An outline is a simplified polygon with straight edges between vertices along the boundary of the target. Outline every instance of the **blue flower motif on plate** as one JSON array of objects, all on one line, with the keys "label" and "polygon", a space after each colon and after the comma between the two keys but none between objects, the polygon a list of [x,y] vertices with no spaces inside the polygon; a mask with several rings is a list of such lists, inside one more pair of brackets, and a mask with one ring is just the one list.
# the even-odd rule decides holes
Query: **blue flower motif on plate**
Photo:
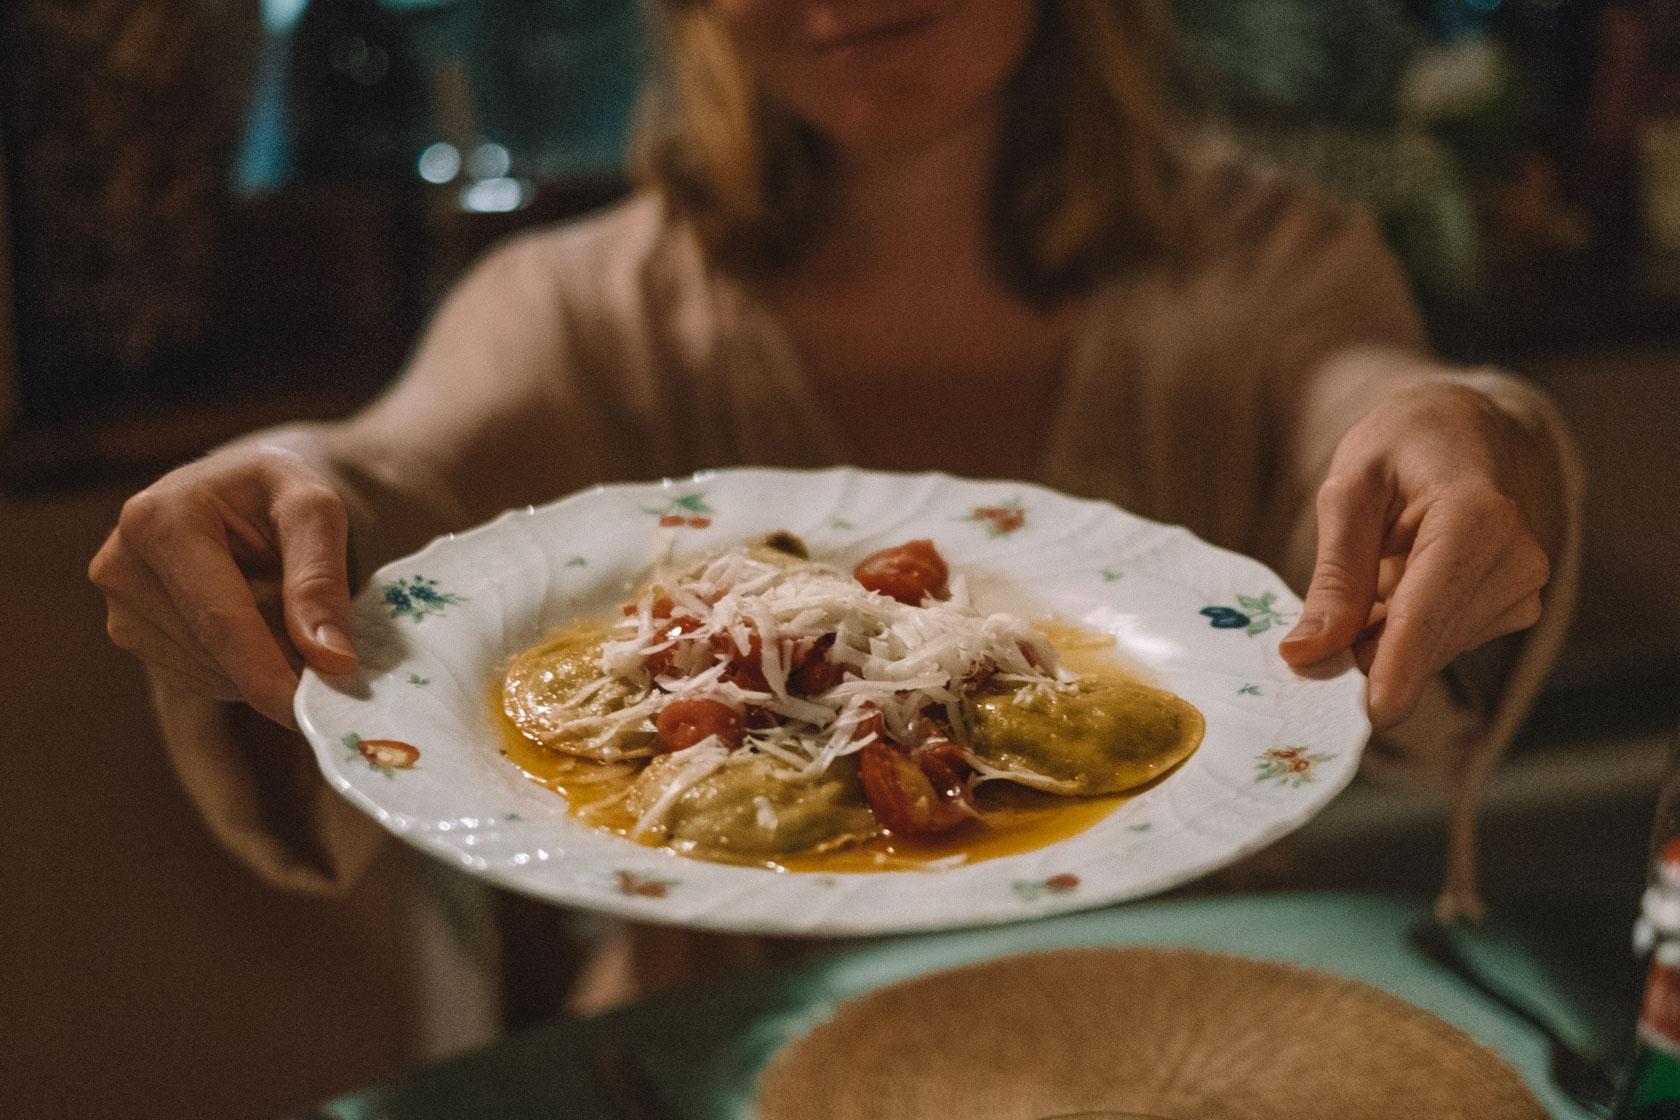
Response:
[{"label": "blue flower motif on plate", "polygon": [[417,624],[429,614],[441,613],[447,605],[467,601],[467,597],[437,590],[437,581],[417,574],[412,580],[400,578],[393,583],[387,584],[383,591],[383,602],[392,608],[391,618],[407,616],[413,618]]},{"label": "blue flower motif on plate", "polygon": [[1275,624],[1281,626],[1289,623],[1289,618],[1275,609],[1276,595],[1268,591],[1257,597],[1241,595],[1235,596],[1240,609],[1221,605],[1215,605],[1202,608],[1199,613],[1210,619],[1210,625],[1216,629],[1242,629],[1251,637],[1267,631]]}]

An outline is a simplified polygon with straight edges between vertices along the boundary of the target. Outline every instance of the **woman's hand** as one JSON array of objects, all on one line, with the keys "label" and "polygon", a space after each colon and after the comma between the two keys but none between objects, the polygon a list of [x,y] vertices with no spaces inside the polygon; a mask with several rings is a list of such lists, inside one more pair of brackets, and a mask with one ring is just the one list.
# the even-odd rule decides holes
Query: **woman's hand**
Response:
[{"label": "woman's hand", "polygon": [[258,446],[230,449],[173,471],[126,502],[116,527],[89,566],[89,576],[108,598],[108,632],[115,643],[139,656],[156,671],[221,700],[244,700],[274,721],[293,728],[292,701],[304,663],[327,674],[353,670],[357,660],[348,638],[347,515],[339,495],[297,456],[280,449]]},{"label": "woman's hand", "polygon": [[1317,499],[1318,555],[1300,620],[1279,648],[1290,665],[1301,669],[1350,647],[1369,680],[1369,711],[1375,728],[1387,728],[1411,713],[1426,680],[1467,649],[1536,623],[1542,610],[1539,593],[1550,575],[1547,556],[1512,495],[1521,492],[1512,473],[1520,468],[1520,431],[1485,396],[1464,386],[1440,380],[1409,390],[1377,405],[1341,439]]}]

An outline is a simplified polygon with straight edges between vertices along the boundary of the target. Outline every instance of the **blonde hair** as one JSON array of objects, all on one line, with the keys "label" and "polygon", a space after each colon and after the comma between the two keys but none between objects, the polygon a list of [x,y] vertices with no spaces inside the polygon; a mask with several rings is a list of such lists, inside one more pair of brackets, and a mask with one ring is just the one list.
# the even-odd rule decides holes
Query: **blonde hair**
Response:
[{"label": "blonde hair", "polygon": [[[1095,283],[1175,247],[1180,237],[1174,122],[1164,93],[1169,26],[1158,0],[1041,0],[1034,38],[1006,89],[1002,139],[992,193],[992,248],[1001,274],[1025,297],[1046,302],[1087,289]],[[736,272],[766,273],[788,266],[822,233],[832,155],[822,138],[763,97],[725,31],[702,0],[660,0],[655,14],[664,25],[665,55],[660,75],[647,89],[637,130],[635,169],[641,184],[657,189],[693,226],[712,259]]]}]

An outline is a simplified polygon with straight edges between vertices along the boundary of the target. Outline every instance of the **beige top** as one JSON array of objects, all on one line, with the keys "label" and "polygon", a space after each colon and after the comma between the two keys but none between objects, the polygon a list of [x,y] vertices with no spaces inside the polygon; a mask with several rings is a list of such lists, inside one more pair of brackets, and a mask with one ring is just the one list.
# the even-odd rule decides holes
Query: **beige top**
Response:
[{"label": "beige top", "polygon": [[[1474,812],[1491,769],[1533,699],[1566,629],[1578,572],[1580,480],[1576,457],[1554,408],[1530,386],[1500,373],[1447,371],[1424,357],[1424,334],[1402,277],[1370,222],[1278,176],[1247,170],[1207,176],[1195,195],[1205,209],[1203,250],[1187,266],[1134,273],[1095,292],[1067,369],[1050,435],[1032,481],[1187,527],[1209,542],[1259,557],[1303,593],[1315,555],[1314,495],[1339,439],[1380,394],[1427,377],[1452,377],[1479,388],[1532,433],[1528,471],[1554,571],[1542,620],[1496,661],[1482,694],[1438,679],[1410,720],[1367,750],[1367,770],[1452,792],[1457,804],[1446,906],[1474,908]],[[597,482],[654,478],[731,465],[819,466],[858,461],[822,409],[789,336],[747,288],[709,269],[690,230],[668,218],[659,198],[644,195],[582,222],[523,235],[482,260],[441,306],[404,377],[349,423],[296,425],[249,437],[294,449],[327,472],[349,503],[354,558],[360,577],[446,531],[464,529],[511,507],[544,502]],[[173,760],[216,835],[268,880],[296,888],[332,892],[355,880],[384,838],[376,823],[350,809],[311,768],[255,765],[225,706],[160,686],[153,690]]]}]

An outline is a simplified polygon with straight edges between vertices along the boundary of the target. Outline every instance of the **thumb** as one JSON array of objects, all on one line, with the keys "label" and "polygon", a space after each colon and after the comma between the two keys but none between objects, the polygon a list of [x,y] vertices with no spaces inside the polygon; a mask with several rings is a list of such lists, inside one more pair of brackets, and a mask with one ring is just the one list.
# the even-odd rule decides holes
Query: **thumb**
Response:
[{"label": "thumb", "polygon": [[343,502],[328,487],[320,486],[276,502],[274,516],[282,567],[282,601],[287,632],[309,666],[325,674],[351,672],[358,660],[349,638],[350,605],[347,552],[348,524]]},{"label": "thumb", "polygon": [[1386,501],[1379,485],[1349,486],[1331,480],[1321,490],[1318,501],[1319,539],[1315,566],[1299,622],[1283,640],[1278,652],[1291,665],[1300,669],[1351,647],[1366,627],[1377,595],[1382,546],[1386,528]]}]

